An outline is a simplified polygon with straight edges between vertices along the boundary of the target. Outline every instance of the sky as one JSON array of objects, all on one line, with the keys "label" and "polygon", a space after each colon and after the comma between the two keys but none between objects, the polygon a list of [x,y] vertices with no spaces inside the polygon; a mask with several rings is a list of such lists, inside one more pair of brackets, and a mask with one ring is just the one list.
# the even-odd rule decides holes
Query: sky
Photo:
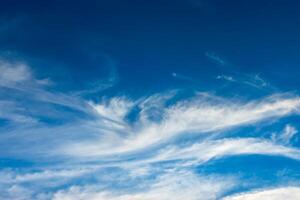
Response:
[{"label": "sky", "polygon": [[56,1],[10,1],[1,1],[0,12],[0,200],[220,200],[300,200],[300,139],[299,135],[300,109],[300,55],[300,2],[296,0],[164,0]]}]

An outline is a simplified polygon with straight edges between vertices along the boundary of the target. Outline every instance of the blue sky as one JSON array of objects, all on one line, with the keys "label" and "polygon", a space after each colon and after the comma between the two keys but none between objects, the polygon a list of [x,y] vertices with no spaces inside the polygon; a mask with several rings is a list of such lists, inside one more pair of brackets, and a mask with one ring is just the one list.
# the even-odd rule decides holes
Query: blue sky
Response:
[{"label": "blue sky", "polygon": [[264,0],[224,1],[218,0],[88,1],[67,2],[55,1],[11,1],[1,2],[0,11],[0,199],[27,200],[179,200],[215,200],[300,199],[300,149],[299,130],[300,98],[299,94],[300,4],[297,0]]}]

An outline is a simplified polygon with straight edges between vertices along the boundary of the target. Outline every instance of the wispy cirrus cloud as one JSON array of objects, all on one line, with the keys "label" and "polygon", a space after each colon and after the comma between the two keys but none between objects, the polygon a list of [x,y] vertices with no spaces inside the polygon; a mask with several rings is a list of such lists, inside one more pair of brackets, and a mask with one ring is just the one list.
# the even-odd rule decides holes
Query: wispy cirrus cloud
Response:
[{"label": "wispy cirrus cloud", "polygon": [[[298,97],[285,97],[281,95],[271,96],[261,100],[244,103],[240,102],[235,102],[213,96],[200,96],[187,100],[177,102],[170,106],[160,109],[161,120],[157,121],[145,120],[139,121],[139,118],[134,124],[128,124],[124,134],[118,135],[119,139],[115,138],[111,148],[106,149],[101,149],[101,139],[88,142],[75,142],[74,145],[64,146],[66,154],[77,156],[92,156],[116,153],[123,153],[138,150],[157,143],[165,142],[171,138],[185,133],[206,134],[218,131],[223,131],[238,126],[253,125],[264,120],[280,118],[290,114],[299,112],[300,101]],[[124,104],[118,109],[123,110]],[[109,143],[106,142],[106,148],[109,147]]]},{"label": "wispy cirrus cloud", "polygon": [[229,75],[222,74],[215,77],[217,78],[215,79],[227,81],[233,83],[241,84],[259,89],[274,89],[270,84],[259,75],[257,74],[250,74],[236,73]]},{"label": "wispy cirrus cloud", "polygon": [[211,140],[193,144],[189,146],[183,147],[170,146],[163,149],[159,152],[157,156],[149,160],[159,162],[160,161],[175,160],[188,161],[183,165],[191,165],[195,164],[199,165],[209,161],[213,159],[216,159],[228,156],[247,155],[251,154],[264,155],[276,155],[286,157],[293,159],[300,160],[300,151],[295,148],[291,148],[280,145],[277,145],[268,140],[252,138],[225,138],[227,139],[215,140],[211,141]]},{"label": "wispy cirrus cloud", "polygon": [[286,145],[290,143],[290,142],[293,138],[298,132],[298,130],[294,127],[291,125],[287,124],[284,129],[285,130],[283,130],[279,133],[274,133],[271,135],[271,139],[275,142],[277,142],[282,143]]},{"label": "wispy cirrus cloud", "polygon": [[300,199],[300,188],[298,187],[294,187],[290,186],[292,187],[284,187],[269,189],[263,189],[255,191],[252,191],[245,193],[234,195],[230,197],[222,198],[225,200],[262,200],[260,199],[269,200],[281,200],[286,199],[295,200]]},{"label": "wispy cirrus cloud", "polygon": [[117,98],[113,98],[108,101],[104,101],[100,104],[96,104],[92,102],[90,103],[93,108],[94,108],[98,115],[109,118],[109,119],[114,120],[118,122],[122,122],[134,104],[135,103],[131,101],[126,99],[125,97],[115,97]]},{"label": "wispy cirrus cloud", "polygon": [[214,52],[207,52],[206,51],[205,56],[217,64],[221,66],[225,66],[229,64],[222,58]]},{"label": "wispy cirrus cloud", "polygon": [[3,87],[3,85],[9,87],[9,84],[15,84],[31,80],[32,76],[31,72],[29,68],[26,64],[22,63],[12,63],[1,61],[0,64],[0,71],[1,73],[0,78],[0,82]]},{"label": "wispy cirrus cloud", "polygon": [[223,177],[223,178],[211,176],[212,177],[206,177],[198,176],[190,172],[182,170],[183,171],[171,171],[159,177],[151,183],[149,188],[147,190],[127,192],[123,193],[119,191],[97,191],[97,188],[92,186],[83,188],[79,187],[73,187],[68,190],[64,191],[60,191],[55,194],[53,200],[73,199],[80,198],[88,200],[96,199],[99,200],[142,200],[157,200],[155,199],[167,200],[171,199],[178,200],[182,199],[197,200],[201,199],[206,200],[212,200],[217,198],[222,195],[224,191],[234,187],[235,183],[234,179],[230,177]]},{"label": "wispy cirrus cloud", "polygon": [[[99,79],[92,81],[91,81],[86,84],[86,88],[76,91],[72,91],[70,95],[75,96],[83,97],[89,95],[98,94],[102,92],[115,86],[119,81],[119,77],[115,62],[114,61],[111,57],[105,54],[101,54],[99,55],[89,56],[89,59],[95,61],[95,60],[99,62],[103,61],[104,60],[106,64],[105,64],[108,69],[108,72],[107,77],[105,77],[99,80]],[[96,61],[95,65],[99,65]],[[97,60],[100,59],[100,61]]]},{"label": "wispy cirrus cloud", "polygon": [[[10,104],[16,104],[20,98],[25,102],[25,101],[36,104],[41,103],[51,104],[63,106],[76,110],[83,112],[90,112],[89,108],[92,110],[88,104],[88,103],[77,97],[73,96],[69,94],[64,94],[60,92],[52,91],[44,86],[48,86],[51,81],[49,78],[37,79],[33,71],[25,62],[19,61],[10,61],[1,59],[0,62],[0,90],[9,95],[1,97],[6,100],[4,101],[11,102]],[[20,110],[22,106],[18,103]],[[28,105],[22,105],[24,106],[29,107]],[[6,110],[9,108],[8,106]]]},{"label": "wispy cirrus cloud", "polygon": [[[30,184],[36,187],[31,187],[25,184],[16,184],[16,182],[6,188],[1,188],[0,199],[8,198],[15,199],[45,199],[60,200],[69,199],[102,200],[131,200],[135,199],[152,200],[160,199],[164,200],[173,199],[180,199],[185,198],[191,200],[196,199],[211,200],[221,197],[225,191],[235,187],[238,182],[236,178],[228,176],[226,177],[222,177],[215,175],[208,176],[196,174],[187,170],[180,170],[172,169],[163,174],[158,175],[155,179],[146,179],[144,183],[133,188],[129,189],[123,188],[118,189],[114,188],[99,187],[97,184],[75,185],[64,189],[60,189],[54,192],[43,192],[40,187],[45,187],[45,183],[53,186],[50,180],[43,179],[35,184],[33,183]],[[131,182],[132,180],[126,178],[118,180],[124,182]]]},{"label": "wispy cirrus cloud", "polygon": [[[108,97],[100,97],[98,101],[89,99],[79,95],[54,91],[37,78],[28,65],[10,62],[1,65],[3,73],[0,77],[1,89],[13,91],[13,95],[2,99],[0,103],[0,118],[16,123],[0,133],[0,156],[37,162],[45,166],[34,167],[30,170],[0,171],[3,178],[0,182],[0,199],[52,199],[56,200],[81,198],[86,199],[106,199],[110,200],[141,199],[172,199],[177,198],[198,199],[202,195],[204,200],[221,198],[224,193],[240,183],[234,178],[210,174],[199,174],[190,170],[196,166],[201,166],[212,160],[226,157],[253,154],[279,156],[295,160],[300,160],[299,148],[287,145],[297,130],[289,125],[276,139],[270,140],[259,137],[244,137],[242,132],[237,136],[227,138],[228,131],[251,126],[271,125],[281,118],[299,114],[300,104],[300,99],[298,95],[289,93],[275,94],[263,98],[250,100],[217,96],[210,93],[195,93],[193,97],[178,98],[180,91],[176,90],[135,98],[131,98],[127,95]],[[49,115],[49,109],[54,113],[52,118],[59,120],[59,124],[38,121]],[[131,184],[131,188],[139,188],[135,190],[125,188],[111,188],[116,183]],[[39,104],[39,115],[29,111],[37,109]],[[62,116],[69,117],[66,121],[60,120]],[[45,188],[50,188],[51,192],[45,193]],[[31,124],[25,127],[17,123]],[[18,101],[17,97],[22,97],[22,101]],[[35,124],[28,122],[34,120]]]},{"label": "wispy cirrus cloud", "polygon": [[217,79],[221,79],[226,80],[231,82],[235,82],[236,81],[232,76],[220,75],[219,75],[215,78]]},{"label": "wispy cirrus cloud", "polygon": [[171,72],[172,77],[177,79],[189,82],[195,84],[200,84],[199,81],[198,81],[195,79],[191,77],[181,74],[173,72],[172,74]]},{"label": "wispy cirrus cloud", "polygon": [[258,89],[267,89],[274,90],[275,88],[266,80],[259,74],[257,73],[244,73],[240,72],[237,70],[235,70],[236,67],[225,60],[225,59],[213,52],[206,52],[205,54],[207,58],[217,64],[217,65],[222,67],[222,72],[218,75],[215,78],[219,80],[223,80],[229,82],[237,84],[240,84]]}]

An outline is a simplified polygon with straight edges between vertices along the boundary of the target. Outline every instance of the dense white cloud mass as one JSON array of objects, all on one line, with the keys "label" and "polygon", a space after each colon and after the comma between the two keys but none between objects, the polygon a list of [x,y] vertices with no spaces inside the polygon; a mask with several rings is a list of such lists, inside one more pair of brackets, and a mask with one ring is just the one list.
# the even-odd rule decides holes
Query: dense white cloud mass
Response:
[{"label": "dense white cloud mass", "polygon": [[300,188],[298,187],[281,187],[283,188],[268,189],[259,191],[255,191],[247,193],[240,194],[229,197],[224,198],[224,200],[296,200],[300,199]]}]

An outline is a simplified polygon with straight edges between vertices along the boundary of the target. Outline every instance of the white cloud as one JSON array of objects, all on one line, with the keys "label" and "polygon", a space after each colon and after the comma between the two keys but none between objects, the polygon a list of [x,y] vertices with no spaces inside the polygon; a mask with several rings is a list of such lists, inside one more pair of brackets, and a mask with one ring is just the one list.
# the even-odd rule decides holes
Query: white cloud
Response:
[{"label": "white cloud", "polygon": [[187,81],[191,83],[198,84],[199,84],[199,81],[197,79],[193,78],[192,77],[177,73],[173,72],[172,74],[171,72],[172,77],[183,80],[183,81]]},{"label": "white cloud", "polygon": [[280,133],[273,133],[271,137],[274,142],[278,142],[283,144],[287,144],[286,145],[290,143],[291,139],[298,133],[298,130],[294,127],[288,124],[288,125],[285,126],[284,130]]},{"label": "white cloud", "polygon": [[222,66],[228,65],[226,61],[215,53],[213,52],[207,52],[206,51],[205,56],[218,64]]},{"label": "white cloud", "polygon": [[161,150],[155,158],[150,158],[148,162],[153,162],[171,160],[187,160],[187,164],[197,164],[204,163],[212,159],[217,158],[234,155],[254,154],[271,155],[283,156],[288,157],[294,159],[300,160],[300,151],[295,148],[291,148],[275,144],[267,140],[258,139],[254,138],[236,138],[234,139],[229,139],[215,140],[213,141],[209,140],[204,142],[196,143],[190,146],[185,147],[181,147],[171,146]]},{"label": "white cloud", "polygon": [[244,193],[227,197],[224,198],[224,200],[299,200],[300,198],[300,188],[298,187],[281,187],[283,188],[268,189],[257,191],[253,191],[246,193]]},{"label": "white cloud", "polygon": [[81,176],[85,174],[93,171],[93,169],[91,168],[86,168],[82,169],[72,169],[66,170],[68,169],[58,170],[47,170],[36,172],[27,173],[23,174],[19,172],[7,171],[0,171],[0,175],[4,178],[0,180],[0,183],[20,183],[24,182],[43,181],[48,181],[53,179],[57,179],[61,180],[65,178],[72,178]]},{"label": "white cloud", "polygon": [[[28,100],[33,102],[34,101],[46,103],[59,105],[67,107],[84,112],[90,113],[92,109],[90,105],[82,99],[78,97],[58,92],[49,91],[45,86],[49,86],[52,82],[49,78],[38,79],[34,74],[30,66],[23,62],[19,61],[12,61],[4,60],[0,58],[0,89],[7,93],[4,89],[9,89],[14,90],[9,92],[6,98],[12,98],[12,101],[16,101],[16,97]],[[31,106],[25,105],[27,107]]]},{"label": "white cloud", "polygon": [[256,74],[252,75],[250,74],[241,74],[240,77],[241,75],[240,79],[241,78],[240,82],[248,85],[253,87],[260,88],[270,87],[269,83],[267,81],[260,77],[260,75]]},{"label": "white cloud", "polygon": [[6,86],[11,87],[15,84],[21,83],[27,81],[29,81],[32,77],[32,73],[29,67],[25,64],[20,62],[14,63],[8,62],[1,60],[0,61],[0,86]]},{"label": "white cloud", "polygon": [[[133,125],[127,124],[129,128],[119,137],[120,141],[115,142],[110,145],[107,141],[100,140],[86,141],[80,145],[80,141],[74,143],[75,146],[70,145],[62,147],[65,154],[76,156],[93,156],[117,153],[124,153],[141,149],[157,143],[164,142],[172,137],[187,133],[191,133],[200,134],[226,130],[230,128],[251,125],[267,120],[283,117],[290,114],[299,112],[300,104],[300,98],[281,95],[275,95],[264,99],[251,101],[247,103],[237,102],[212,96],[204,97],[199,96],[189,101],[184,100],[180,101],[169,107],[162,107],[160,110],[161,120],[158,121],[144,120],[148,118],[143,116],[142,120],[135,122]],[[100,106],[99,112],[104,116],[114,119],[118,119],[123,118],[124,114],[128,112],[128,109],[132,103],[126,104],[116,101],[112,107],[109,103],[107,107]],[[105,149],[101,148],[101,143],[105,143]],[[144,107],[143,109],[148,109]]]},{"label": "white cloud", "polygon": [[1,188],[0,190],[1,194],[0,195],[0,199],[3,200],[7,199],[22,200],[26,200],[31,199],[33,194],[31,190],[28,189],[21,186],[15,185],[14,185],[10,187],[5,191],[1,191]]},{"label": "white cloud", "polygon": [[113,120],[114,120],[118,122],[122,122],[124,119],[124,118],[130,109],[133,105],[133,102],[130,101],[125,98],[115,97],[117,98],[113,98],[108,101],[105,101],[100,104],[97,104],[90,102],[90,104],[96,111],[100,116]]},{"label": "white cloud", "polygon": [[26,113],[26,109],[23,108],[14,101],[12,101],[0,100],[0,119],[6,119],[14,122],[21,123],[35,123],[38,121]]},{"label": "white cloud", "polygon": [[146,188],[141,191],[129,191],[125,192],[104,190],[105,191],[97,191],[97,187],[89,186],[91,187],[72,187],[68,190],[64,190],[57,192],[54,196],[53,200],[75,200],[79,199],[92,200],[161,200],[170,200],[168,199],[177,200],[187,199],[190,200],[211,200],[216,199],[221,196],[223,192],[233,187],[236,183],[234,179],[227,177],[221,177],[207,176],[202,177],[186,171],[180,170],[182,171],[177,171],[169,172],[161,176],[152,183]]},{"label": "white cloud", "polygon": [[58,187],[70,182],[71,179],[82,177],[89,173],[93,173],[95,168],[74,168],[72,169],[67,169],[47,170],[49,169],[44,170],[28,172],[22,172],[22,170],[14,170],[16,171],[8,170],[4,170],[0,171],[1,180],[0,181],[0,200],[10,199],[23,200],[35,199],[40,200],[51,200],[51,192],[43,193],[45,188],[46,189]]},{"label": "white cloud", "polygon": [[49,200],[51,199],[51,195],[44,193],[35,194],[35,192],[31,189],[24,186],[18,185],[13,185],[8,187],[2,188],[0,188],[0,200],[5,200],[9,199],[14,200],[29,200],[33,199],[38,200]]},{"label": "white cloud", "polygon": [[[197,165],[204,164],[210,160],[224,157],[229,156],[251,154],[270,155],[287,157],[293,159],[300,160],[300,152],[297,148],[293,148],[275,144],[268,140],[253,138],[233,138],[231,139],[209,140],[202,142],[195,143],[191,145],[186,146],[182,146],[170,145],[157,151],[154,156],[146,157],[139,158],[138,156],[136,160],[132,161],[126,161],[129,167],[131,165],[136,166],[164,161],[181,160],[181,165],[187,166],[192,165]],[[81,152],[85,154],[84,156],[90,155],[91,156],[99,155],[96,146],[95,149],[87,148],[91,151]],[[80,149],[76,151],[80,153]],[[109,154],[107,152],[107,157]]]},{"label": "white cloud", "polygon": [[216,79],[223,80],[231,82],[236,82],[234,83],[242,84],[253,87],[259,89],[267,88],[272,89],[273,89],[270,84],[259,75],[257,74],[251,74],[235,73],[235,76],[229,75],[218,75],[216,78]]},{"label": "white cloud", "polygon": [[[121,191],[117,192],[110,189],[99,189],[99,185],[89,187],[81,185],[57,192],[54,196],[54,200],[73,199],[139,200],[166,199],[217,199],[228,189],[234,186],[234,181],[223,177],[199,176],[187,171],[179,170],[185,166],[205,164],[209,160],[233,155],[254,154],[283,156],[294,159],[300,159],[299,149],[285,146],[295,136],[297,129],[288,124],[283,132],[275,138],[277,143],[258,138],[234,138],[214,140],[208,136],[234,128],[275,120],[293,114],[299,114],[300,98],[289,94],[283,94],[275,95],[258,100],[240,101],[213,96],[208,93],[199,95],[193,98],[183,100],[174,96],[175,92],[158,94],[133,101],[125,97],[115,97],[98,103],[86,101],[80,97],[62,93],[49,91],[43,85],[48,84],[48,80],[37,80],[28,66],[24,64],[0,63],[0,85],[11,89],[22,90],[21,98],[27,94],[27,105],[13,101],[0,100],[0,117],[8,120],[21,122],[33,120],[24,108],[32,109],[36,108],[33,102],[41,102],[46,105],[61,105],[86,114],[80,121],[75,121],[68,124],[64,123],[58,126],[54,124],[48,125],[47,123],[32,127],[12,127],[10,131],[0,135],[1,156],[45,160],[56,161],[61,159],[61,170],[46,169],[40,172],[17,173],[1,173],[0,186],[9,192],[6,197],[12,199],[18,199],[17,194],[24,193],[24,197],[33,199],[37,197],[34,191],[19,186],[29,183],[33,185],[42,182],[51,184],[60,186],[66,181],[84,176],[93,169],[85,169],[86,161],[95,162],[100,167],[106,166],[113,167],[135,168],[136,171],[127,173],[132,179],[153,174],[152,164],[162,161],[181,160],[180,164],[174,164],[175,171],[164,174],[139,191]],[[188,144],[173,142],[174,138],[185,134],[201,134],[205,139]],[[66,170],[69,161],[80,165],[83,169]],[[130,112],[136,114],[136,118],[132,121],[125,119]],[[150,155],[144,154],[144,149],[152,147]],[[135,152],[135,159],[126,159],[131,157],[125,157]],[[256,77],[258,83],[264,85],[263,81]],[[58,110],[57,118],[64,112]],[[41,116],[45,116],[43,108],[41,108]],[[157,144],[165,144],[161,146],[152,146]]]},{"label": "white cloud", "polygon": [[[293,113],[298,113],[300,104],[300,100],[298,96],[282,95],[274,95],[270,97],[259,100],[255,100],[248,102],[238,102],[232,99],[226,99],[209,95],[201,95],[189,100],[181,100],[172,105],[166,105],[165,102],[174,95],[170,93],[166,94],[154,95],[147,98],[142,98],[136,101],[131,101],[124,97],[116,97],[103,102],[99,104],[90,102],[85,102],[83,99],[65,94],[50,92],[41,87],[32,87],[27,89],[23,88],[32,98],[45,103],[61,105],[86,113],[101,120],[95,122],[101,125],[99,129],[101,136],[91,138],[85,137],[85,141],[79,140],[70,141],[57,150],[69,155],[78,156],[93,156],[118,153],[125,153],[131,151],[139,150],[157,143],[164,142],[177,135],[188,133],[202,134],[225,130],[229,128],[255,124],[264,120],[283,117]],[[0,81],[5,82],[12,80],[13,82],[32,81],[37,79],[33,77],[31,70],[25,64],[13,64],[2,61],[2,68],[5,72],[1,77]],[[12,107],[10,110],[5,109],[0,112],[0,116],[19,121],[33,120],[30,116],[22,113],[16,112]],[[138,118],[134,123],[126,122],[125,117],[136,104],[141,110]],[[103,131],[104,128],[110,131]],[[155,118],[150,116],[155,114]],[[86,124],[90,124],[89,120]]]},{"label": "white cloud", "polygon": [[215,78],[217,79],[221,79],[226,80],[232,82],[236,81],[232,76],[220,75],[219,75]]}]

